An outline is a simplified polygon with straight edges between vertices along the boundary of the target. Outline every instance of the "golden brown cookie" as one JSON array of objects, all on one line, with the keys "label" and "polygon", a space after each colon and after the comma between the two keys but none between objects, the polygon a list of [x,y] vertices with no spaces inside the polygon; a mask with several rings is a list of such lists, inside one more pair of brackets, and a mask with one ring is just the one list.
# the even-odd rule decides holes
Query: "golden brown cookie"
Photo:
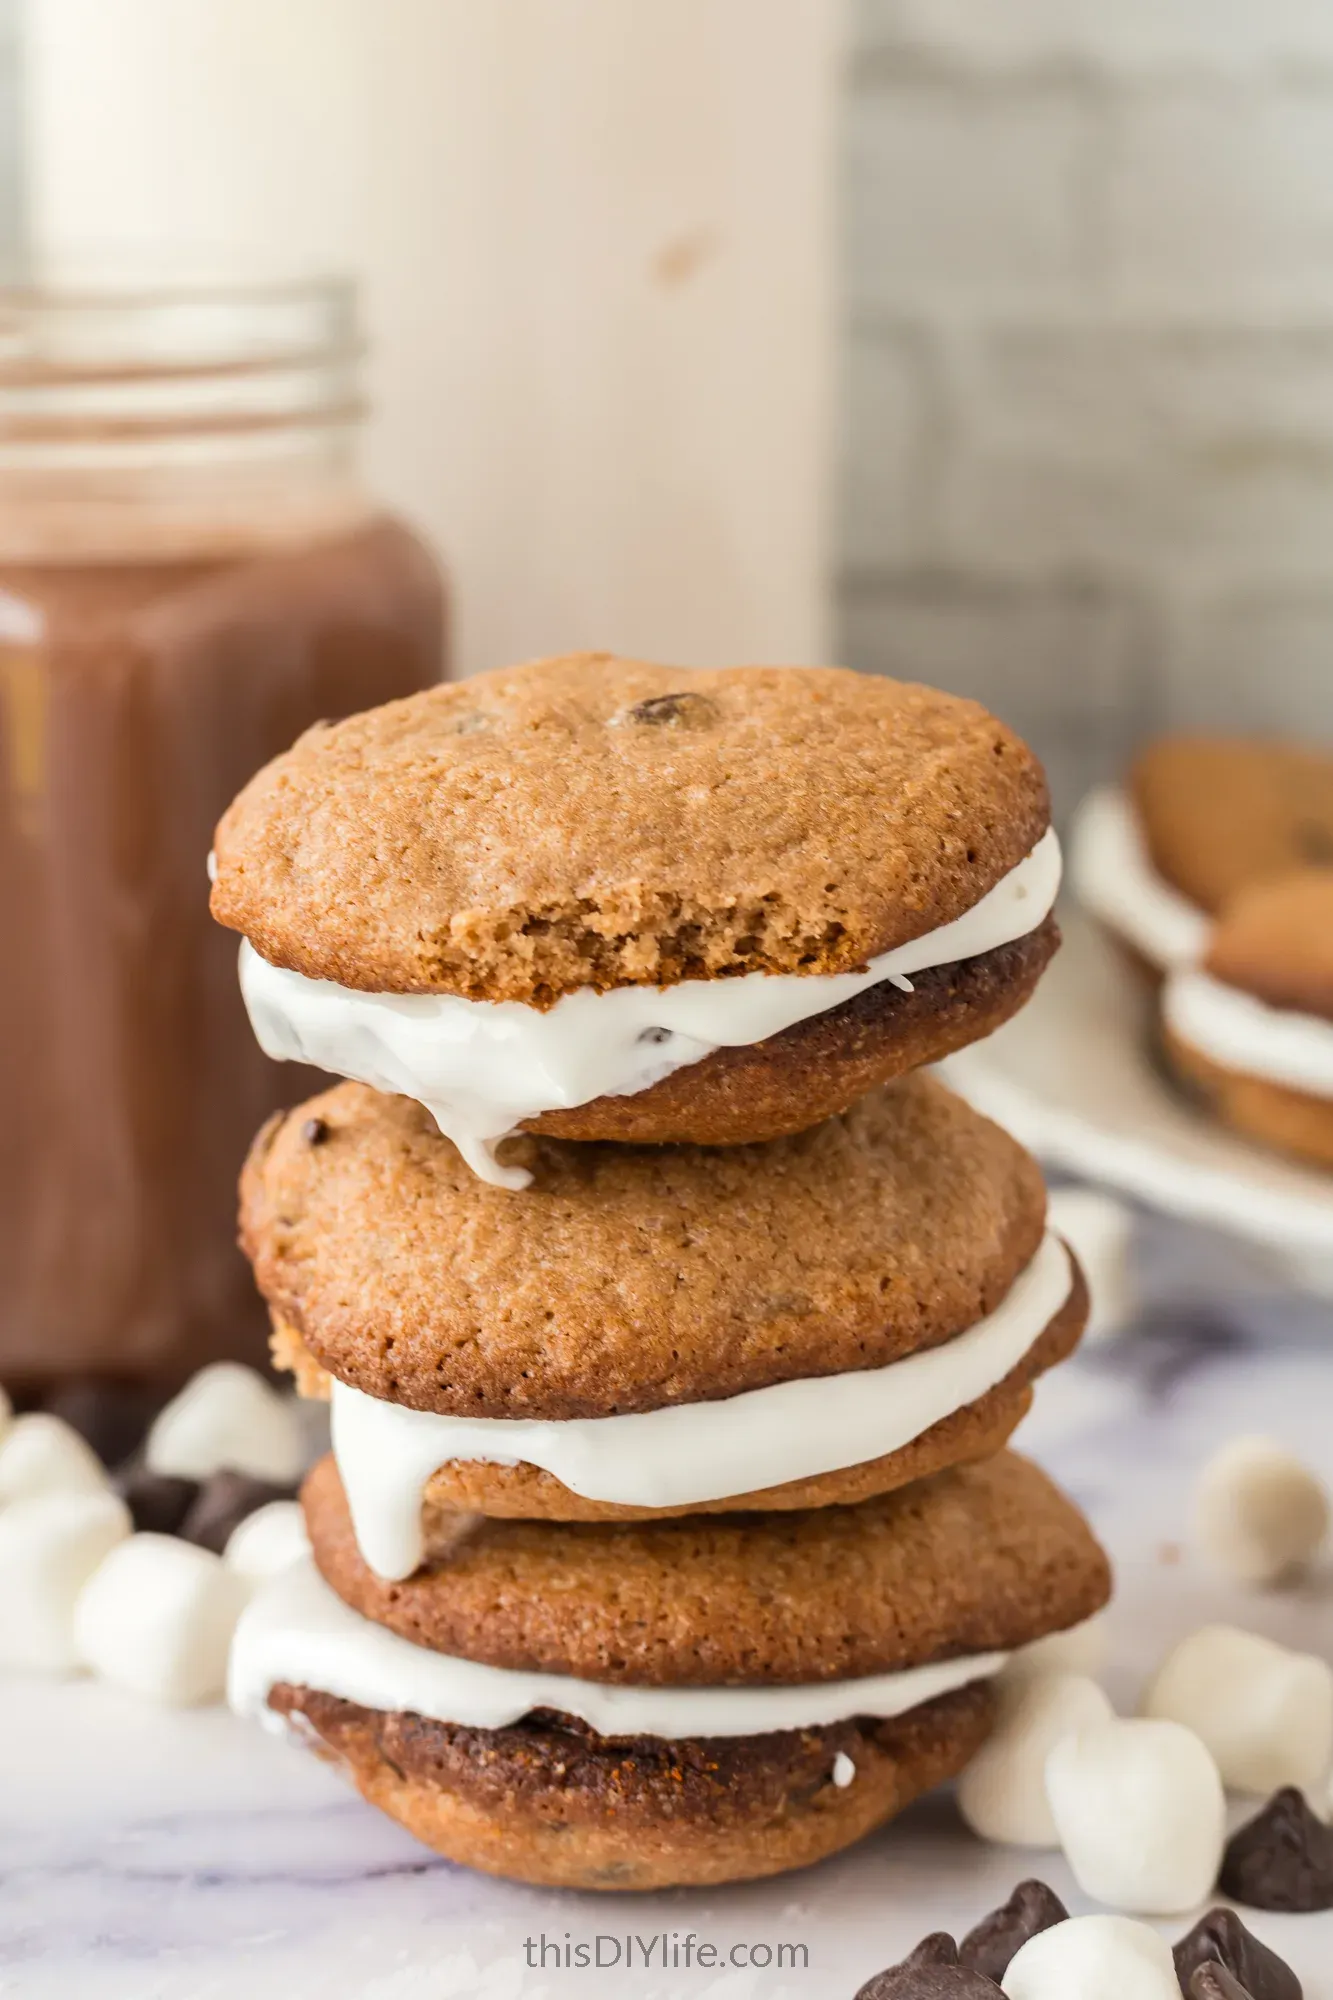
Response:
[{"label": "golden brown cookie", "polygon": [[[361,1707],[315,1690],[277,1686],[269,1706],[302,1723],[302,1733],[345,1771],[362,1795],[446,1858],[478,1870],[545,1886],[593,1890],[652,1890],[678,1885],[704,1886],[765,1876],[815,1863],[863,1837],[969,1763],[993,1725],[995,1698],[991,1686],[980,1682],[888,1721],[863,1719],[817,1730],[692,1741],[602,1739],[571,1718],[535,1715],[510,1728],[485,1732]],[[831,1776],[838,1756],[850,1758],[856,1778],[843,1788]]]},{"label": "golden brown cookie", "polygon": [[[1333,867],[1305,869],[1250,886],[1227,903],[1215,926],[1202,971],[1221,987],[1254,998],[1276,1013],[1275,1027],[1284,1015],[1306,1016],[1333,1025]],[[1163,1028],[1164,1049],[1178,1073],[1225,1123],[1273,1148],[1322,1166],[1333,1166],[1333,1097],[1264,1074],[1265,1016],[1253,1023],[1255,1066],[1251,1070],[1192,1039],[1183,1023],[1170,1018]],[[1175,986],[1192,983],[1184,974],[1168,991],[1168,1009]]]},{"label": "golden brown cookie", "polygon": [[754,1044],[720,1048],[643,1091],[629,1095],[599,1097],[574,1108],[546,1112],[523,1122],[524,1130],[577,1140],[725,1145],[758,1141],[793,1134],[844,1110],[871,1089],[988,1036],[1026,1005],[1060,940],[1054,917],[1026,936],[979,956],[914,974],[910,993],[883,982],[833,1010],[812,1016],[780,1034]]},{"label": "golden brown cookie", "polygon": [[894,1672],[939,1660],[1010,1650],[1083,1621],[1106,1603],[1110,1588],[1107,1560],[1077,1510],[1031,1462],[1007,1452],[856,1506],[742,1516],[699,1515],[645,1524],[571,1524],[436,1517],[438,1540],[423,1569],[405,1582],[386,1582],[360,1556],[336,1467],[328,1457],[308,1475],[302,1497],[316,1564],[333,1590],[359,1613],[417,1645],[499,1667],[561,1674],[602,1683],[711,1686],[797,1684]]},{"label": "golden brown cookie", "polygon": [[1333,1100],[1308,1095],[1271,1082],[1226,1069],[1166,1029],[1163,1033],[1164,1050],[1179,1076],[1223,1123],[1270,1148],[1318,1166],[1333,1168]]},{"label": "golden brown cookie", "polygon": [[[1087,1319],[1088,1297],[1082,1274],[1075,1265],[1074,1285],[1066,1302],[1011,1374],[981,1398],[946,1417],[900,1449],[863,1464],[755,1492],[708,1501],[709,1513],[785,1510],[855,1503],[909,1484],[948,1467],[991,1457],[1003,1447],[1031,1407],[1033,1380],[1073,1352]],[[506,1465],[460,1460],[441,1465],[425,1487],[426,1508],[447,1515],[474,1511],[489,1517],[573,1521],[664,1519],[699,1511],[697,1504],[647,1509],[578,1496],[547,1470],[528,1464]],[[329,1397],[332,1378],[306,1351],[297,1333],[278,1322],[271,1342],[275,1367],[295,1373],[300,1394],[318,1401]]]},{"label": "golden brown cookie", "polygon": [[217,827],[213,912],[273,963],[352,988],[549,1004],[567,992],[759,971],[806,974],[843,972],[962,915],[1026,857],[1050,823],[1045,777],[1028,747],[978,705],[931,689],[829,668],[740,668],[697,673],[585,653],[487,674],[309,732],[248,784]]},{"label": "golden brown cookie", "polygon": [[1300,1012],[1333,1021],[1333,866],[1304,869],[1244,890],[1227,904],[1213,933],[1203,967],[1213,978],[1278,1008]]},{"label": "golden brown cookie", "polygon": [[1034,1254],[1044,1233],[1045,1193],[1038,1166],[1012,1139],[929,1078],[914,1075],[867,1097],[845,1114],[796,1137],[725,1149],[581,1145],[532,1137],[510,1141],[509,1156],[532,1170],[532,1186],[513,1193],[477,1181],[417,1104],[347,1083],[270,1122],[260,1134],[242,1176],[242,1239],[268,1303],[331,1374],[374,1397],[444,1414],[552,1419],[609,1415],[719,1398],[789,1380],[875,1367],[948,1340],[995,1309]]},{"label": "golden brown cookie", "polygon": [[1165,880],[1209,915],[1217,915],[1237,892],[1251,884],[1307,866],[1333,864],[1333,753],[1295,745],[1248,739],[1167,737],[1150,744],[1136,758],[1130,773],[1130,789],[1153,863]]}]

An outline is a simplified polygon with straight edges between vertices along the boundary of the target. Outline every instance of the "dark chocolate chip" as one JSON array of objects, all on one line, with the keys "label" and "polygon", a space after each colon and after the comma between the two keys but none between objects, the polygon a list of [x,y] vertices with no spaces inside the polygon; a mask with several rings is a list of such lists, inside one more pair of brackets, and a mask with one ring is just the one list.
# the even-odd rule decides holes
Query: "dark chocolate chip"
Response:
[{"label": "dark chocolate chip", "polygon": [[1251,1908],[1291,1912],[1311,1912],[1333,1908],[1333,1831],[1317,1818],[1298,1789],[1288,1786],[1276,1792],[1261,1812],[1238,1830],[1226,1845],[1219,1882],[1222,1893]]},{"label": "dark chocolate chip", "polygon": [[276,1500],[293,1498],[297,1487],[274,1484],[233,1470],[219,1470],[204,1483],[178,1530],[184,1539],[220,1554],[234,1529],[261,1506]]},{"label": "dark chocolate chip", "polygon": [[68,1422],[89,1444],[104,1464],[112,1469],[123,1464],[138,1449],[163,1399],[142,1386],[89,1377],[69,1381],[45,1399],[44,1410]]},{"label": "dark chocolate chip", "polygon": [[329,1127],[323,1119],[318,1117],[311,1117],[304,1122],[301,1129],[301,1136],[310,1146],[316,1146],[325,1142],[329,1135]]},{"label": "dark chocolate chip", "polygon": [[1235,1910],[1219,1907],[1207,1912],[1174,1948],[1175,1969],[1183,1992],[1190,1993],[1192,1976],[1206,1966],[1220,1967],[1256,2000],[1302,2000],[1302,1986],[1295,1972],[1274,1952],[1251,1934]]},{"label": "dark chocolate chip", "polygon": [[718,719],[717,705],[708,697],[696,692],[684,691],[647,699],[631,706],[615,719],[619,722],[656,726],[687,727],[708,727]]},{"label": "dark chocolate chip", "polygon": [[117,1482],[118,1488],[129,1509],[136,1531],[171,1535],[178,1534],[185,1519],[200,1492],[199,1483],[191,1479],[155,1473],[141,1466],[128,1470]]},{"label": "dark chocolate chip", "polygon": [[1226,1968],[1216,1961],[1205,1961],[1192,1974],[1187,1991],[1190,2000],[1259,2000],[1257,1996],[1239,1982]]},{"label": "dark chocolate chip", "polygon": [[960,1966],[957,1945],[947,1933],[935,1933],[923,1940],[904,1961],[877,1974],[860,1988],[854,2000],[995,2000],[1001,1989],[990,1978]]},{"label": "dark chocolate chip", "polygon": [[1016,1887],[1006,1904],[983,1918],[964,1938],[959,1949],[959,1963],[1000,1982],[1017,1952],[1031,1937],[1066,1920],[1069,1914],[1055,1893],[1040,1880],[1027,1879]]}]

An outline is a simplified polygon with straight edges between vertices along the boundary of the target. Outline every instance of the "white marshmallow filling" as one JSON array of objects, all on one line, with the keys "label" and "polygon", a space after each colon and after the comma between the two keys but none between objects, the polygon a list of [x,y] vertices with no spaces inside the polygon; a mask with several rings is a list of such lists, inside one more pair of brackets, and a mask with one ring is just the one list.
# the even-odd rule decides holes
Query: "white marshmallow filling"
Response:
[{"label": "white marshmallow filling", "polygon": [[361,1553],[370,1568],[391,1581],[409,1576],[424,1560],[422,1510],[425,1487],[440,1466],[459,1460],[539,1466],[583,1498],[640,1507],[690,1507],[848,1468],[894,1452],[995,1387],[1017,1367],[1067,1300],[1074,1280],[1069,1252],[1051,1232],[993,1313],[945,1343],[875,1369],[785,1382],[716,1401],[684,1404],[642,1413],[563,1421],[452,1417],[380,1401],[334,1380],[332,1411],[333,1446]]},{"label": "white marshmallow filling", "polygon": [[527,1185],[527,1172],[497,1163],[493,1148],[527,1119],[604,1097],[635,1095],[723,1047],[751,1046],[887,982],[909,989],[912,974],[982,955],[1037,930],[1054,905],[1062,866],[1057,836],[1049,829],[1027,857],[961,917],[870,961],[863,970],[835,975],[753,974],[567,994],[546,1011],[517,1002],[478,1001],[447,994],[410,995],[362,992],[272,965],[243,941],[240,953],[241,987],[256,1036],[268,1056],[309,1064],[422,1103],[479,1178],[511,1188]]},{"label": "white marshmallow filling", "polygon": [[1168,981],[1162,998],[1165,1023],[1178,1038],[1222,1068],[1315,1097],[1333,1100],[1333,1021],[1293,1010],[1279,1009],[1198,969],[1175,973]]},{"label": "white marshmallow filling", "polygon": [[1129,944],[1154,967],[1163,970],[1191,963],[1206,949],[1211,925],[1209,917],[1168,883],[1154,868],[1139,819],[1127,794],[1115,787],[1091,791],[1076,811],[1071,833],[1070,866],[1073,887],[1083,907]]},{"label": "white marshmallow filling", "polygon": [[744,1736],[823,1727],[860,1717],[890,1719],[999,1672],[1010,1655],[998,1651],[854,1679],[789,1686],[725,1687],[609,1685],[558,1674],[498,1668],[427,1649],[385,1630],[345,1605],[308,1560],[289,1569],[262,1589],[243,1613],[230,1651],[229,1700],[235,1712],[283,1733],[287,1724],[267,1703],[279,1683],[323,1693],[379,1712],[415,1714],[436,1722],[492,1730],[510,1726],[537,1709],[575,1716],[603,1737],[652,1737],[670,1740]]}]

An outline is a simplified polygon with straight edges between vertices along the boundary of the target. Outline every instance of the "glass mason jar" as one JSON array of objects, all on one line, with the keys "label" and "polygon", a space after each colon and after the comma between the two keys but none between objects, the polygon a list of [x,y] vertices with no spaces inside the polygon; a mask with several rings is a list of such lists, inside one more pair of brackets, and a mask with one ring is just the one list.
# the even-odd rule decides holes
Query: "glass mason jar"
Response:
[{"label": "glass mason jar", "polygon": [[355,472],[360,346],[353,289],[338,282],[143,290],[0,290],[0,924],[7,942],[0,1005],[0,1382],[24,1396],[77,1376],[167,1385],[212,1357],[263,1358],[265,1318],[235,1241],[236,1175],[250,1139],[269,1111],[311,1087],[312,1075],[271,1064],[256,1048],[237,990],[235,938],[210,922],[205,869],[215,821],[245,779],[307,727],[422,688],[444,671],[442,585],[424,546],[365,497]]}]

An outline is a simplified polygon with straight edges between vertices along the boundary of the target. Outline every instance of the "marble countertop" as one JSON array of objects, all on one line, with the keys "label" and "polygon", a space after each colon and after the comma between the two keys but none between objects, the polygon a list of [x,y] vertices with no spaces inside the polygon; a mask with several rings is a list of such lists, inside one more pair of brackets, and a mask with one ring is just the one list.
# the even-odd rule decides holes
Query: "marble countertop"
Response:
[{"label": "marble countertop", "polygon": [[[8,1682],[0,1722],[0,1994],[31,2000],[579,2000],[584,1996],[711,1996],[711,2000],[851,1999],[857,1984],[936,1927],[961,1932],[1028,1872],[1044,1873],[1074,1910],[1085,1908],[1059,1859],[991,1849],[967,1835],[946,1796],[928,1801],[861,1847],[810,1872],[753,1887],[612,1900],[528,1890],[478,1877],[436,1859],[348,1792],[326,1767],[216,1710],[181,1714],[150,1710],[97,1685]],[[1145,1220],[1138,1253],[1148,1307],[1132,1331],[1091,1349],[1046,1381],[1022,1441],[1087,1507],[1118,1563],[1110,1691],[1126,1707],[1167,1642],[1206,1618],[1229,1618],[1333,1657],[1333,1566],[1294,1593],[1251,1595],[1217,1584],[1183,1548],[1188,1491],[1195,1467],[1222,1438],[1241,1430],[1270,1430],[1333,1478],[1333,1317],[1328,1306],[1245,1292],[1222,1247]],[[808,1970],[663,1971],[657,1945],[652,1969],[555,1970],[528,1969],[525,1941],[695,1933],[719,1945],[803,1943]],[[1310,2000],[1333,2000],[1333,1916],[1251,1920],[1301,1973]]]}]

